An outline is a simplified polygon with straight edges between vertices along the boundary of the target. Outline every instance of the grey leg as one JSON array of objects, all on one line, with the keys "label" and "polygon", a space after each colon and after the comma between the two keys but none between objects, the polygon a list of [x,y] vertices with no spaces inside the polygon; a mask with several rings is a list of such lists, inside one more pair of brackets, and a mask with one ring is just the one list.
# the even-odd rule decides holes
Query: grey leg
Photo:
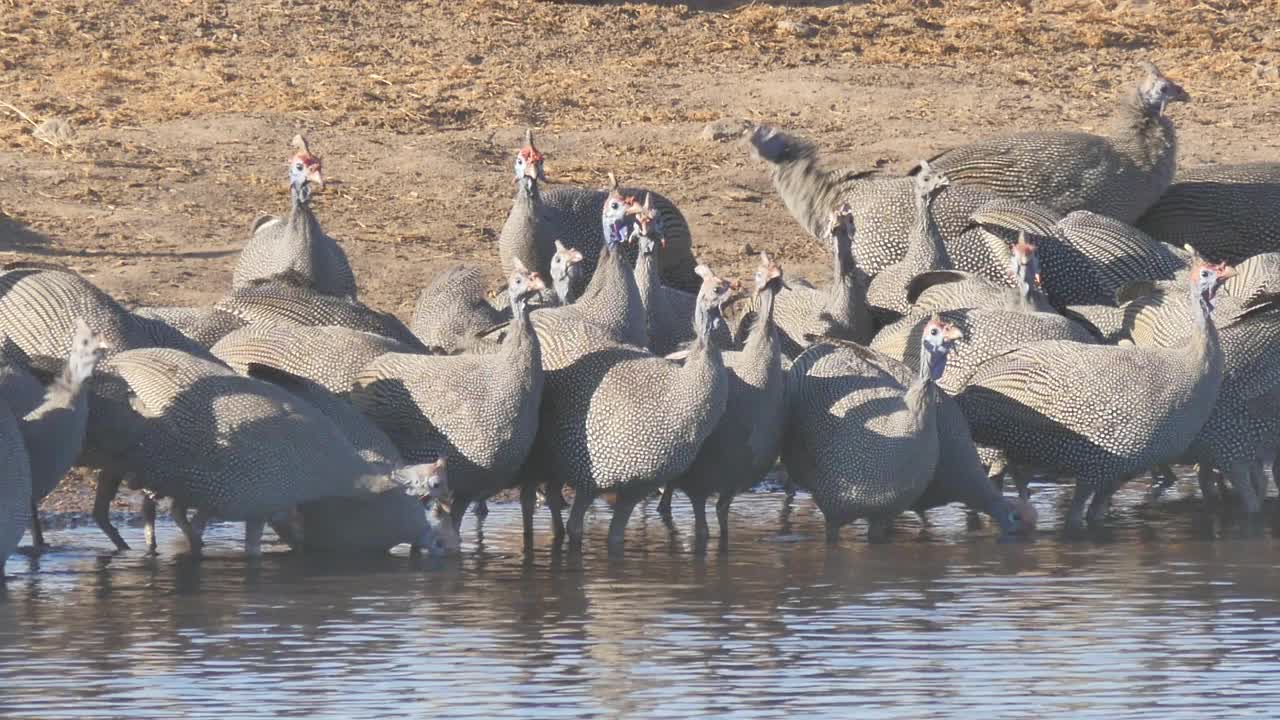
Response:
[{"label": "grey leg", "polygon": [[706,516],[706,508],[707,496],[689,496],[695,520],[695,539],[701,541],[706,540],[710,535],[708,522]]},{"label": "grey leg", "polygon": [[1232,488],[1238,496],[1242,511],[1251,514],[1261,512],[1261,505],[1250,477],[1248,463],[1235,463],[1224,472]]},{"label": "grey leg", "polygon": [[468,496],[454,492],[453,499],[450,508],[450,516],[455,532],[460,531],[462,522],[466,511],[472,499]]},{"label": "grey leg", "polygon": [[1011,469],[1009,472],[1013,477],[1019,498],[1025,501],[1029,500],[1031,495],[1029,487],[1031,480],[1030,475],[1024,470],[1015,470]]},{"label": "grey leg", "polygon": [[839,543],[839,538],[841,525],[833,519],[828,517],[825,525],[826,533],[826,542],[833,545]]},{"label": "grey leg", "polygon": [[729,536],[729,509],[735,496],[732,492],[722,492],[717,499],[716,509],[720,532],[720,539],[721,543],[727,543]]},{"label": "grey leg", "polygon": [[537,505],[537,493],[536,486],[530,482],[521,486],[520,496],[523,534],[526,546],[531,545],[533,540],[534,515]]},{"label": "grey leg", "polygon": [[870,518],[868,521],[868,541],[872,543],[883,543],[888,542],[893,522],[891,518]]},{"label": "grey leg", "polygon": [[1115,490],[1114,484],[1109,482],[1099,484],[1089,505],[1086,517],[1087,523],[1092,527],[1100,525],[1105,519],[1110,510],[1111,500]]},{"label": "grey leg", "polygon": [[1262,503],[1267,497],[1269,482],[1263,462],[1259,459],[1255,459],[1250,465],[1249,471],[1251,480],[1253,483],[1258,501]]},{"label": "grey leg", "polygon": [[1064,529],[1069,533],[1077,533],[1084,530],[1085,525],[1084,516],[1086,504],[1096,488],[1095,481],[1089,479],[1079,478],[1076,481],[1071,501],[1070,509],[1067,516]]},{"label": "grey leg", "polygon": [[144,533],[147,550],[147,555],[157,555],[157,548],[156,530],[155,528],[157,512],[157,503],[153,496],[144,492],[142,511],[144,518]]},{"label": "grey leg", "polygon": [[258,519],[245,520],[245,538],[244,542],[246,555],[251,558],[256,558],[262,556],[261,541],[265,525],[265,519]]},{"label": "grey leg", "polygon": [[201,555],[203,544],[202,538],[203,527],[197,529],[189,519],[187,506],[181,502],[175,500],[171,502],[170,511],[175,523],[183,534],[188,543],[189,549],[192,555],[197,556]]},{"label": "grey leg", "polygon": [[670,516],[675,486],[674,480],[667,483],[663,491],[661,499],[657,507],[659,514],[665,516]]},{"label": "grey leg", "polygon": [[110,506],[116,495],[123,479],[123,475],[110,471],[103,471],[99,477],[96,489],[93,516],[96,523],[114,544],[118,550],[130,550],[129,545],[125,542],[111,522],[110,517]]},{"label": "grey leg", "polygon": [[575,495],[573,504],[570,511],[567,532],[571,546],[582,546],[585,514],[594,499],[590,497],[590,493],[584,490],[579,490]]},{"label": "grey leg", "polygon": [[479,521],[487,518],[489,511],[486,499],[481,499],[476,501],[473,508],[473,513]]},{"label": "grey leg", "polygon": [[633,491],[629,492],[624,491],[617,494],[610,523],[608,538],[609,547],[617,548],[623,546],[626,526],[635,507],[642,498],[642,495]]},{"label": "grey leg", "polygon": [[1176,482],[1176,475],[1171,467],[1167,464],[1163,464],[1156,467],[1151,470],[1152,485],[1148,495],[1149,500],[1156,500],[1169,488],[1173,486]]},{"label": "grey leg", "polygon": [[1203,499],[1207,502],[1217,502],[1221,499],[1217,486],[1215,470],[1206,464],[1201,463],[1197,469],[1197,477]]},{"label": "grey leg", "polygon": [[563,483],[559,480],[547,482],[545,490],[545,495],[547,506],[551,514],[554,538],[558,543],[566,534],[566,529],[563,518],[563,511],[565,504],[563,493]]},{"label": "grey leg", "polygon": [[43,534],[43,530],[39,510],[39,501],[33,497],[30,505],[31,513],[30,532],[31,530],[33,550],[38,552],[44,549],[46,545]]}]

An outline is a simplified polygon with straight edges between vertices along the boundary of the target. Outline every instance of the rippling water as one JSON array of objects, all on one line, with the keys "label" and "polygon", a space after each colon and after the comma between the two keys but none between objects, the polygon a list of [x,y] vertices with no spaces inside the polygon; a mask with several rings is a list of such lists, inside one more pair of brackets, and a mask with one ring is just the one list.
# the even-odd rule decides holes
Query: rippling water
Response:
[{"label": "rippling water", "polygon": [[[551,551],[544,516],[533,554],[521,552],[518,506],[497,505],[480,530],[468,519],[463,557],[439,560],[394,556],[340,561],[272,552],[255,564],[240,556],[240,526],[213,526],[205,560],[191,562],[176,528],[162,525],[160,558],[113,552],[95,527],[51,532],[55,550],[36,561],[17,556],[7,563],[8,588],[0,591],[0,714],[46,718],[219,716],[348,717],[620,717],[1016,717],[1021,716],[1205,718],[1275,716],[1280,710],[1280,550],[1274,527],[1247,530],[1202,509],[1186,485],[1149,508],[1136,487],[1123,492],[1109,534],[1067,543],[1046,532],[1030,543],[997,544],[991,530],[967,531],[961,511],[936,512],[933,528],[902,521],[892,544],[870,546],[850,527],[841,546],[825,546],[819,512],[803,495],[786,512],[780,494],[741,497],[733,507],[734,537],[727,551],[695,552],[687,504],[677,497],[675,535],[655,516],[653,503],[636,509],[624,554],[611,556],[602,548],[608,509],[597,504],[583,553]],[[1046,486],[1035,497],[1044,527],[1058,527],[1065,490]]]}]

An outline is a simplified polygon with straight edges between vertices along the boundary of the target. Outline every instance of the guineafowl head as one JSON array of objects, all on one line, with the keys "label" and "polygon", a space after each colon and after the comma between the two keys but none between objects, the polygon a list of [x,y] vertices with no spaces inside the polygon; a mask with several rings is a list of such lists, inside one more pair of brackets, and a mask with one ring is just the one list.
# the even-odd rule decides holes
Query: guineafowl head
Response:
[{"label": "guineafowl head", "polygon": [[66,367],[69,379],[73,384],[78,385],[88,379],[109,348],[99,333],[91,329],[83,319],[76,318]]},{"label": "guineafowl head", "polygon": [[921,376],[936,383],[940,380],[945,371],[947,354],[952,344],[963,337],[963,333],[955,326],[945,322],[936,314],[923,326],[921,338]]},{"label": "guineafowl head", "polygon": [[928,201],[937,197],[944,189],[950,185],[950,180],[946,175],[932,167],[927,160],[920,160],[918,172],[914,175],[914,190],[918,199],[922,201]]},{"label": "guineafowl head", "polygon": [[1204,261],[1190,246],[1186,247],[1191,253],[1190,269],[1189,278],[1193,292],[1198,295],[1206,315],[1213,311],[1216,294],[1218,289],[1226,280],[1235,275],[1235,270],[1223,263],[1215,264]]},{"label": "guineafowl head", "polygon": [[296,151],[290,161],[289,168],[289,174],[291,187],[298,189],[314,185],[315,189],[323,189],[324,183],[320,159],[312,154],[304,137],[297,134],[293,139],[292,144]]},{"label": "guineafowl head", "polygon": [[852,208],[847,204],[843,204],[832,214],[828,227],[828,234],[841,274],[847,274],[853,270],[854,260],[852,249],[852,245],[855,229]]},{"label": "guineafowl head", "polygon": [[531,130],[526,129],[524,146],[518,151],[514,163],[514,174],[516,182],[520,182],[527,193],[532,193],[537,182],[545,180],[543,165],[543,156],[536,147]]},{"label": "guineafowl head", "polygon": [[722,308],[731,298],[735,290],[735,284],[715,275],[709,266],[700,263],[695,269],[695,273],[703,280],[696,299],[695,314],[695,330],[700,338],[705,338],[723,322]]},{"label": "guineafowl head", "polygon": [[443,498],[450,492],[447,469],[447,457],[442,456],[433,462],[402,467],[394,471],[393,478],[403,486],[406,492],[413,496],[417,496],[425,503],[431,500]]},{"label": "guineafowl head", "polygon": [[519,259],[512,257],[513,271],[508,277],[508,291],[513,307],[522,307],[527,300],[545,290],[545,284],[537,272],[530,272]]},{"label": "guineafowl head", "polygon": [[634,204],[626,210],[635,225],[635,236],[640,254],[652,255],[660,248],[665,248],[665,238],[662,232],[660,219],[653,207],[651,195],[646,192],[644,205]]},{"label": "guineafowl head", "polygon": [[1146,73],[1138,85],[1137,92],[1139,101],[1148,112],[1155,115],[1163,114],[1168,102],[1190,102],[1190,96],[1181,86],[1164,76],[1156,66],[1150,62],[1142,61],[1139,66]]},{"label": "guineafowl head", "polygon": [[610,189],[603,206],[602,215],[602,223],[605,236],[606,245],[612,248],[623,242],[630,240],[636,226],[635,219],[636,211],[639,206],[634,197],[624,196],[614,175],[609,173]]},{"label": "guineafowl head", "polygon": [[1019,232],[1017,240],[1010,249],[1009,272],[1022,294],[1026,295],[1033,288],[1038,288],[1041,282],[1039,261],[1036,252],[1036,245],[1028,241],[1025,232]]},{"label": "guineafowl head", "polygon": [[754,274],[755,291],[757,295],[764,292],[766,288],[772,288],[775,292],[779,290],[783,281],[783,274],[782,267],[768,256],[766,252],[761,252],[760,259]]},{"label": "guineafowl head", "polygon": [[773,163],[781,162],[789,158],[794,153],[793,140],[773,126],[765,125],[760,125],[754,128],[748,139],[753,153],[758,158]]},{"label": "guineafowl head", "polygon": [[555,252],[552,257],[550,265],[550,275],[553,286],[562,302],[568,302],[572,287],[581,281],[582,274],[582,268],[581,264],[584,258],[581,252],[574,248],[567,247],[559,240],[555,240]]}]

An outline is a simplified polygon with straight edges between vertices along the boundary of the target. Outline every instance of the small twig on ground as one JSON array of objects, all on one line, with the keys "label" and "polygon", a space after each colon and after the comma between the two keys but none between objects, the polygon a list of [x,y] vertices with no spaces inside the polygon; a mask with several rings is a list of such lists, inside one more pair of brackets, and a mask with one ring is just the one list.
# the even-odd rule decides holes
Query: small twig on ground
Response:
[{"label": "small twig on ground", "polygon": [[5,101],[0,101],[0,106],[12,112],[30,124],[34,127],[38,127],[40,125],[24,112],[15,106]]}]

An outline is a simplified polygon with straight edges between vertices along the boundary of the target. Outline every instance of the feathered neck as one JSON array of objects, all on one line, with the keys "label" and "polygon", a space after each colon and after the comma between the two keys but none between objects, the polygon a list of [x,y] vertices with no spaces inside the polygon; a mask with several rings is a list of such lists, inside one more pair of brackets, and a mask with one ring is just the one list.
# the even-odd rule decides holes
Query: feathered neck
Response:
[{"label": "feathered neck", "polygon": [[823,238],[830,212],[839,205],[841,197],[849,183],[848,173],[842,171],[834,172],[821,169],[816,148],[806,141],[788,136],[785,141],[785,147],[776,159],[769,161],[770,175],[777,191],[790,212],[815,238]]}]

